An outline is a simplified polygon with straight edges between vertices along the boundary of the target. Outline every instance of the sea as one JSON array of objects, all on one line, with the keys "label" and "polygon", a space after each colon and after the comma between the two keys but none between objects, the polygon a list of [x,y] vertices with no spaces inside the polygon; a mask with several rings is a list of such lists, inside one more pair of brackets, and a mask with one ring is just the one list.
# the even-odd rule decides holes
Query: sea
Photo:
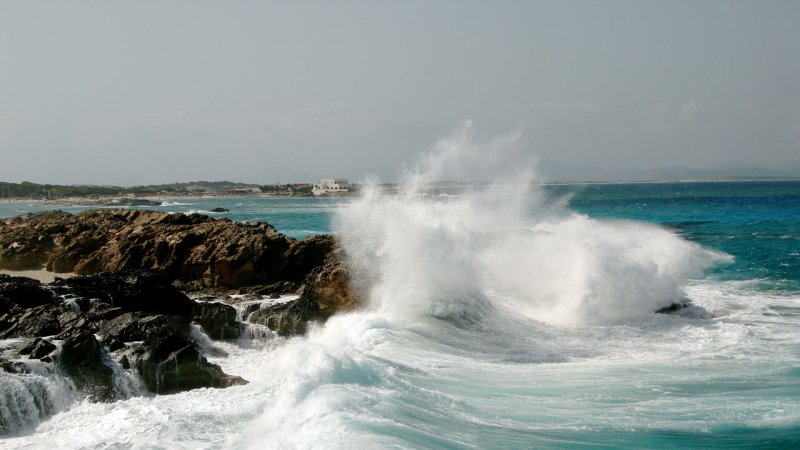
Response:
[{"label": "sea", "polygon": [[[740,182],[593,184],[414,185],[389,191],[379,186],[366,187],[359,196],[323,198],[176,198],[146,209],[207,214],[239,221],[266,221],[294,239],[321,233],[337,233],[366,302],[361,310],[335,316],[303,337],[283,338],[265,332],[237,342],[213,342],[195,330],[211,361],[251,382],[247,385],[156,396],[139,391],[112,403],[92,403],[74,396],[68,385],[54,383],[47,395],[59,398],[53,415],[22,424],[0,440],[1,448],[260,448],[419,448],[423,449],[612,448],[800,448],[800,181],[744,181]],[[0,218],[55,208],[76,212],[89,207],[56,207],[30,202],[0,203]],[[11,408],[25,396],[6,385],[0,407]],[[655,313],[673,304],[682,306],[669,313]],[[0,341],[0,350],[14,346]]]}]

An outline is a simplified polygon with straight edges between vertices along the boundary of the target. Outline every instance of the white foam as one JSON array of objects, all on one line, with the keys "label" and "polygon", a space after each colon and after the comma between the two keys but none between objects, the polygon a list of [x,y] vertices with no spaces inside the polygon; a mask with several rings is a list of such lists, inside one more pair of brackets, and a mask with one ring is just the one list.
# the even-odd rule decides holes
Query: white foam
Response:
[{"label": "white foam", "polygon": [[682,287],[690,277],[700,276],[705,267],[731,258],[680,238],[670,231],[650,224],[592,219],[563,209],[560,205],[543,203],[541,194],[530,184],[520,183],[481,189],[455,199],[427,199],[416,194],[419,185],[399,195],[390,196],[368,187],[363,198],[343,207],[336,217],[344,246],[359,279],[367,279],[372,306],[397,318],[424,315],[460,319],[477,319],[496,306],[486,300],[487,292],[499,293],[513,304],[504,305],[538,320],[565,325],[613,323],[650,313],[683,297]]}]

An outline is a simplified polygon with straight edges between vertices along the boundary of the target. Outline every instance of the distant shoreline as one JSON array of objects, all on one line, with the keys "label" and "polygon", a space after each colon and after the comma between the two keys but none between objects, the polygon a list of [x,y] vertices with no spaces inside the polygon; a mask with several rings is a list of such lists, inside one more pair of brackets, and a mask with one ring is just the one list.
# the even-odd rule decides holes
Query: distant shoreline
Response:
[{"label": "distant shoreline", "polygon": [[[133,193],[120,195],[94,194],[49,199],[13,196],[0,198],[0,203],[10,203],[33,202],[48,206],[97,206],[101,207],[128,206],[157,206],[159,205],[136,204],[135,201],[158,201],[163,202],[178,198],[185,199],[238,198],[315,198],[350,197],[357,195],[357,191],[332,195],[315,196],[307,194],[296,195],[292,194],[263,192],[255,194],[248,194],[221,192],[217,193],[164,193],[159,195],[137,194]],[[713,180],[703,179],[616,181],[552,181],[534,182],[534,184],[544,186],[581,185],[614,185],[637,184],[678,184],[701,183],[744,183],[767,182],[800,182],[800,177],[786,177],[784,178],[763,178],[717,179]],[[479,181],[477,182],[443,181],[431,184],[432,187],[452,187],[481,186],[495,183],[504,184],[518,184],[514,182],[507,183]],[[398,187],[401,183],[383,183],[379,185],[390,189]]]}]

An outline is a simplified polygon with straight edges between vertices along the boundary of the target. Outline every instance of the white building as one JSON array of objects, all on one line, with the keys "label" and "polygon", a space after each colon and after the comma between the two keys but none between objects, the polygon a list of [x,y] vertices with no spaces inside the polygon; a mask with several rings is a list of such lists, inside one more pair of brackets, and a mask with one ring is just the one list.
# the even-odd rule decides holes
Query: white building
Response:
[{"label": "white building", "polygon": [[316,196],[325,195],[347,193],[349,190],[349,184],[347,179],[322,179],[319,184],[315,184],[312,189],[312,194]]}]

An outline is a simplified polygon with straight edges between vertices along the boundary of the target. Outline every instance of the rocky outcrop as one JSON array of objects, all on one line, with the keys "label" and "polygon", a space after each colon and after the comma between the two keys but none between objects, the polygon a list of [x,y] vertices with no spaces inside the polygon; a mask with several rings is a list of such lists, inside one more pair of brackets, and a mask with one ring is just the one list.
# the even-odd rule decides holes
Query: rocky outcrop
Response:
[{"label": "rocky outcrop", "polygon": [[[192,339],[191,324],[195,317],[201,325],[223,334],[231,328],[238,330],[233,309],[229,305],[198,304],[172,286],[168,277],[163,274],[144,272],[131,272],[72,278],[45,285],[30,279],[0,275],[0,338],[34,338],[18,352],[45,362],[53,362],[70,378],[79,392],[96,401],[107,401],[118,397],[114,377],[114,357],[124,367],[135,369],[147,389],[155,393],[164,394],[202,387],[224,387],[246,383],[243,379],[225,374],[220,367],[207,361],[196,342]],[[60,347],[53,344],[53,340],[60,341]]]},{"label": "rocky outcrop", "polygon": [[[258,312],[253,319],[284,335],[304,333],[308,321],[324,321],[336,311],[353,308],[358,301],[350,285],[349,273],[343,264],[333,236],[327,235],[312,236],[299,241],[283,236],[267,223],[237,223],[196,214],[189,215],[135,210],[93,210],[74,215],[61,212],[30,214],[0,222],[0,268],[17,269],[45,268],[50,271],[82,274],[113,273],[86,278],[74,278],[56,281],[51,288],[59,295],[73,295],[80,310],[90,315],[103,314],[100,322],[92,315],[91,323],[100,323],[127,312],[193,317],[214,339],[236,339],[241,331],[231,307],[219,303],[197,304],[171,287],[170,283],[184,290],[237,289],[241,293],[276,297],[283,293],[301,291],[301,297],[289,303],[275,305]],[[65,318],[52,308],[52,299],[43,296],[36,285],[17,283],[14,288],[23,290],[15,297],[24,298],[28,307],[11,322],[5,319],[3,301],[0,296],[0,337],[8,334],[31,336],[59,334]],[[90,301],[104,306],[90,309]],[[106,343],[113,347],[121,344],[113,340]],[[118,273],[129,273],[123,281]],[[82,316],[75,321],[88,319]]]},{"label": "rocky outcrop", "polygon": [[79,329],[64,340],[57,358],[59,367],[70,377],[78,390],[92,400],[97,401],[109,401],[114,399],[113,369],[105,361],[108,357],[105,349],[92,333],[84,329]]},{"label": "rocky outcrop", "polygon": [[252,313],[249,318],[251,322],[264,325],[281,335],[286,336],[305,333],[309,322],[324,322],[336,312],[354,309],[359,305],[358,298],[352,287],[349,272],[336,252],[332,252],[325,265],[314,269],[307,279],[303,287],[301,296],[296,300],[286,303],[273,305],[259,310]]},{"label": "rocky outcrop", "polygon": [[199,214],[174,214],[151,211],[103,209],[87,211],[74,215],[58,211],[25,215],[0,222],[0,269],[29,270],[44,268],[52,272],[63,273],[72,272],[82,275],[131,270],[156,270],[181,283],[186,288],[234,288],[281,283],[300,284],[314,268],[323,265],[326,255],[335,247],[332,236],[316,236],[297,241],[278,233],[271,225],[264,223],[236,223],[226,219],[215,219]]}]

